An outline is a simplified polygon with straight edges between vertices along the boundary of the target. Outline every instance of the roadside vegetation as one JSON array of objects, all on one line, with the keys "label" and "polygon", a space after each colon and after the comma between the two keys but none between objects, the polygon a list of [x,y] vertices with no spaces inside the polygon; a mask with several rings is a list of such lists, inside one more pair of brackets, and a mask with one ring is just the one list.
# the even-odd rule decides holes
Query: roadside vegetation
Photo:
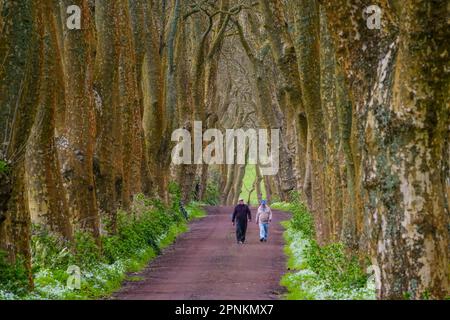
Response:
[{"label": "roadside vegetation", "polygon": [[[28,271],[23,267],[23,262],[19,260],[15,265],[10,265],[7,261],[5,253],[0,253],[0,299],[96,299],[109,296],[120,287],[124,280],[136,281],[135,277],[130,277],[126,275],[141,270],[166,247],[175,241],[178,235],[188,230],[188,221],[204,217],[205,213],[200,203],[192,203],[185,207],[188,216],[188,220],[178,206],[178,196],[175,196],[170,205],[165,205],[159,200],[149,199],[142,195],[137,195],[134,199],[131,211],[118,213],[117,229],[114,234],[109,234],[105,229],[98,246],[93,237],[87,233],[77,232],[71,244],[41,226],[34,225],[32,233],[32,272],[34,287],[29,289]],[[80,288],[78,289],[68,284],[78,268],[80,272]],[[105,218],[101,223],[107,229],[108,222]]]},{"label": "roadside vegetation", "polygon": [[6,161],[2,160],[0,160],[0,174],[5,173],[7,173],[9,171],[9,167]]},{"label": "roadside vegetation", "polygon": [[291,194],[292,201],[288,203],[284,202],[273,203],[271,208],[292,212],[292,220],[284,222],[285,232],[284,237],[286,241],[285,252],[288,258],[287,266],[290,271],[282,277],[281,283],[288,291],[284,298],[290,300],[316,300],[339,299],[375,299],[375,286],[372,280],[362,267],[357,257],[346,252],[345,247],[342,243],[330,243],[320,247],[315,239],[314,224],[312,215],[301,201],[298,192]]}]

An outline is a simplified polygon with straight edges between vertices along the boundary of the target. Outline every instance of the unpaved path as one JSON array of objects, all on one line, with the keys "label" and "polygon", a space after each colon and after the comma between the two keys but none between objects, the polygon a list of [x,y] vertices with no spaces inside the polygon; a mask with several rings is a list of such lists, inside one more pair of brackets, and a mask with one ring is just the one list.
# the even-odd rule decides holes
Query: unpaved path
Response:
[{"label": "unpaved path", "polygon": [[206,207],[208,217],[192,222],[190,226],[190,231],[182,235],[144,270],[136,275],[144,279],[138,282],[126,282],[121,290],[114,295],[113,299],[166,300],[198,300],[209,299],[216,300],[277,299],[283,290],[279,283],[281,277],[286,270],[282,236],[283,230],[280,222],[289,218],[289,214],[273,209],[274,216],[269,233],[269,241],[265,243],[259,243],[259,229],[254,221],[256,208],[252,208],[252,222],[248,225],[246,245],[237,245],[235,238],[235,230],[231,223],[232,207]]}]

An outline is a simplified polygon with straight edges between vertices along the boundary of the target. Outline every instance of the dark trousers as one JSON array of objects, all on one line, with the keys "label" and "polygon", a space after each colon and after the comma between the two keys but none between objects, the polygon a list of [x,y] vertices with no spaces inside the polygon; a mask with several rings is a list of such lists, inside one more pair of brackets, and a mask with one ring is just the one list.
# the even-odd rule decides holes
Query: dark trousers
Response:
[{"label": "dark trousers", "polygon": [[239,222],[237,223],[236,224],[236,235],[237,241],[245,242],[246,231],[247,229],[247,223]]}]

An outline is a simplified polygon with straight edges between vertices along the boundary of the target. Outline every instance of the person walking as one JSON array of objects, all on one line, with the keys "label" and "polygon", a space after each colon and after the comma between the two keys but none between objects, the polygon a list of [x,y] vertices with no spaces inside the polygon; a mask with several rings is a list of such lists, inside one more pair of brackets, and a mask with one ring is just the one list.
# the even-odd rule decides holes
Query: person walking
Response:
[{"label": "person walking", "polygon": [[247,228],[247,222],[252,220],[251,219],[251,212],[248,206],[244,203],[244,199],[240,198],[238,204],[235,208],[233,213],[232,220],[233,226],[236,226],[236,233],[237,243],[242,245],[245,241]]},{"label": "person walking", "polygon": [[267,204],[267,200],[262,200],[260,205],[257,211],[256,220],[256,224],[258,225],[259,223],[260,233],[260,242],[267,242],[268,237],[269,223],[271,222],[272,218],[272,212],[270,208]]}]

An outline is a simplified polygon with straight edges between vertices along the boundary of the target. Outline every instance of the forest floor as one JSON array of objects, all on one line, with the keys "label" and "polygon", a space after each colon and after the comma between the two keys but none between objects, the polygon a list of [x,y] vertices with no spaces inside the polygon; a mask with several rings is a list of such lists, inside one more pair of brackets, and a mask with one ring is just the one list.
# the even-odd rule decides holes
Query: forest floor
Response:
[{"label": "forest floor", "polygon": [[[269,241],[265,243],[259,243],[259,228],[253,220],[248,226],[246,243],[242,245],[237,244],[235,238],[235,229],[231,223],[232,207],[206,207],[208,214],[205,218],[190,223],[190,231],[182,235],[158,257],[153,260],[144,271],[130,275],[136,280],[125,282],[123,288],[113,295],[113,299],[125,300],[129,299],[148,300],[243,300],[250,299],[255,300],[278,299],[285,289],[279,283],[282,276],[286,271],[286,259],[283,249],[284,244],[283,235],[284,227],[279,223],[290,218],[287,212],[273,210],[274,215],[269,234]],[[256,216],[256,209],[252,207],[252,218]]]}]

